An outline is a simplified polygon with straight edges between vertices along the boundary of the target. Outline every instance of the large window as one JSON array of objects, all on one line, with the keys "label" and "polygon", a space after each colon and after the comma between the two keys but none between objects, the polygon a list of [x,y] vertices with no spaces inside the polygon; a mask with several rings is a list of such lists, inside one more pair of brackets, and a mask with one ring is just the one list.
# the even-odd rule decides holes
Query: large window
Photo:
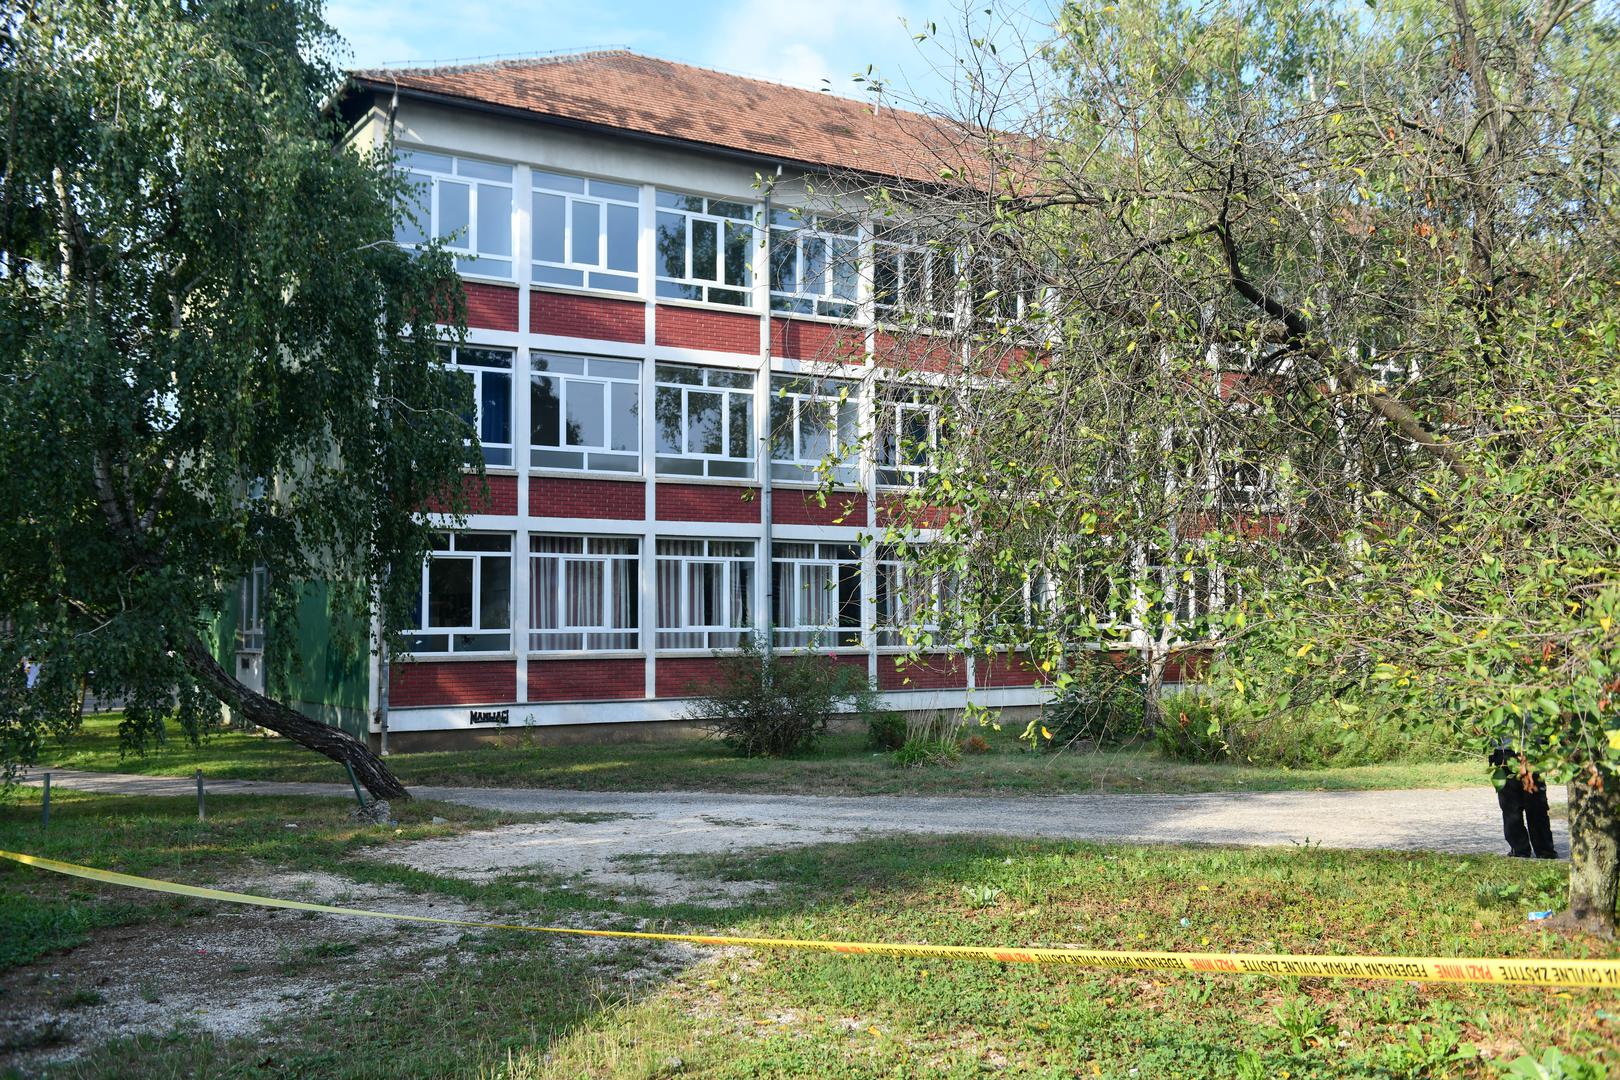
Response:
[{"label": "large window", "polygon": [[876,642],[881,647],[930,647],[935,644],[955,595],[953,584],[945,575],[920,571],[896,549],[885,547],[879,549],[875,566],[876,576],[874,587]]},{"label": "large window", "polygon": [[405,631],[406,647],[412,654],[504,652],[511,650],[511,620],[512,536],[504,534],[472,533],[437,533],[423,571],[421,589],[412,617],[412,626]]},{"label": "large window", "polygon": [[631,537],[566,536],[532,536],[531,542],[530,615],[530,652],[602,650],[632,650],[639,647],[639,540]]},{"label": "large window", "polygon": [[756,376],[749,372],[661,363],[656,365],[655,427],[657,434],[657,472],[668,475],[752,478],[754,474],[753,396]]},{"label": "large window", "polygon": [[829,468],[833,482],[851,485],[857,481],[858,409],[854,383],[789,376],[773,376],[771,386],[771,467],[773,479],[818,482],[826,478]]},{"label": "large window", "polygon": [[513,168],[509,166],[429,152],[404,150],[397,155],[412,190],[396,228],[396,241],[408,245],[426,244],[431,238],[443,240],[461,272],[509,278],[512,274]]},{"label": "large window", "polygon": [[514,352],[508,349],[461,345],[441,347],[441,355],[454,376],[469,381],[474,412],[464,418],[477,432],[486,466],[510,467],[513,463],[512,414],[512,371]]},{"label": "large window", "polygon": [[661,297],[706,301],[719,304],[748,305],[754,244],[753,205],[746,203],[659,191],[657,195],[656,237],[658,281],[656,294]]},{"label": "large window", "polygon": [[873,298],[876,315],[880,321],[900,321],[907,317],[927,323],[949,323],[955,318],[958,286],[955,254],[928,243],[914,232],[887,227],[878,233],[874,243]]},{"label": "large window", "polygon": [[533,171],[533,277],[536,282],[626,292],[637,290],[639,235],[639,190],[634,186],[537,170]]},{"label": "large window", "polygon": [[265,621],[264,614],[267,597],[267,568],[256,565],[250,573],[239,581],[239,613],[236,630],[236,646],[239,651],[263,651],[265,644]]},{"label": "large window", "polygon": [[640,469],[639,393],[640,363],[636,361],[534,352],[530,353],[531,375],[531,466],[541,468],[635,473]]},{"label": "large window", "polygon": [[916,483],[923,474],[933,469],[939,441],[940,409],[935,399],[938,391],[919,388],[887,387],[879,392],[876,413],[877,436],[876,441],[877,483],[888,485],[907,485]]},{"label": "large window", "polygon": [[859,242],[855,222],[793,210],[772,210],[770,238],[771,302],[772,310],[846,318],[854,315],[859,273]]},{"label": "large window", "polygon": [[784,647],[857,647],[862,644],[859,548],[855,544],[837,543],[781,542],[772,544],[772,615],[774,644]]},{"label": "large window", "polygon": [[658,649],[725,649],[739,646],[752,624],[755,570],[753,541],[686,539],[658,539],[657,548]]}]

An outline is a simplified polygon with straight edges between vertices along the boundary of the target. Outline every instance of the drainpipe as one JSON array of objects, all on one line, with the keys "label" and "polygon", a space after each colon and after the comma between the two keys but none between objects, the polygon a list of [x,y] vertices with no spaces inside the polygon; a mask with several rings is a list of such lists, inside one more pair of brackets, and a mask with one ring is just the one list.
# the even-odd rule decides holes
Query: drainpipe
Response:
[{"label": "drainpipe", "polygon": [[760,489],[764,573],[762,587],[766,625],[763,629],[764,656],[768,662],[773,653],[774,569],[772,558],[772,499],[770,411],[770,390],[772,347],[772,323],[770,289],[770,250],[772,198],[775,183],[781,179],[782,166],[778,164],[771,182],[766,185],[763,203],[763,232],[766,251],[764,270],[764,306],[761,337],[763,394],[756,399],[763,402],[759,418],[762,443]]}]

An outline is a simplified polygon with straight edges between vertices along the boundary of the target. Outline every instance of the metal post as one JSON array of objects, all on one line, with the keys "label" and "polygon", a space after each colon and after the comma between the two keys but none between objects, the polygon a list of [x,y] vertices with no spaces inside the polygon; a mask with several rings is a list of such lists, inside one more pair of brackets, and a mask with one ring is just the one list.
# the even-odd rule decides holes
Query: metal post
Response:
[{"label": "metal post", "polygon": [[344,765],[354,790],[358,805],[363,809],[367,804],[354,770],[351,763],[345,762]]},{"label": "metal post", "polygon": [[41,825],[42,829],[48,827],[49,821],[51,789],[51,773],[47,772],[43,774],[43,792]]},{"label": "metal post", "polygon": [[202,771],[199,767],[195,773],[198,821],[206,820],[204,780]]}]

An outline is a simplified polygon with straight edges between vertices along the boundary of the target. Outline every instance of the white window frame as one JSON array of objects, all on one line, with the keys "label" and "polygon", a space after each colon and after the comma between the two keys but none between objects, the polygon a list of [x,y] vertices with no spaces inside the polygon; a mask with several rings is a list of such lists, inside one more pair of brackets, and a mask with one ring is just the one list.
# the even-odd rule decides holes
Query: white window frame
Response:
[{"label": "white window frame", "polygon": [[[654,208],[655,292],[660,300],[683,300],[746,308],[753,306],[754,257],[757,244],[756,227],[757,205],[737,199],[724,199],[658,189]],[[684,277],[666,275],[663,255],[657,245],[664,215],[677,215],[684,219]],[[716,279],[693,277],[693,243],[695,223],[712,223],[716,230]],[[727,226],[744,228],[747,232],[746,256],[741,265],[742,284],[732,284],[727,281]],[[741,217],[712,210],[716,204],[746,209],[746,215]],[[736,294],[737,299],[715,298],[715,293]]]},{"label": "white window frame", "polygon": [[[532,395],[534,383],[542,379],[556,379],[558,387],[558,442],[542,442],[536,430],[540,420],[531,406],[529,422],[529,469],[576,472],[597,472],[617,476],[639,476],[642,470],[641,429],[641,381],[643,361],[620,357],[601,357],[531,348],[529,352],[529,385],[524,388]],[[568,439],[568,402],[571,385],[600,384],[603,403],[603,445],[569,444]],[[629,426],[635,443],[635,449],[613,449],[613,420],[614,386],[631,386],[636,416]],[[536,370],[536,360],[580,362],[583,371],[577,374],[568,371]],[[578,454],[580,463],[574,466],[555,459],[541,460],[540,454],[562,455]],[[609,373],[603,365],[630,365],[636,368],[635,376]]]},{"label": "white window frame", "polygon": [[[772,636],[775,647],[791,649],[866,649],[866,622],[860,598],[863,560],[858,545],[847,542],[808,541],[774,541],[771,552],[773,604],[785,604],[793,617],[791,622],[777,621],[773,610]],[[834,621],[830,624],[808,623],[806,597],[811,587],[806,580],[808,570],[825,567],[833,586],[832,608]],[[843,569],[854,567],[857,587],[857,623],[854,627],[838,625],[843,605],[837,594]],[[776,585],[777,567],[790,567],[791,587],[784,592]],[[816,554],[810,557],[778,554],[786,547],[810,546]]]},{"label": "white window frame", "polygon": [[[412,176],[424,177],[429,187],[426,198],[428,221],[419,222],[428,238],[444,238],[446,249],[454,255],[457,270],[461,273],[512,280],[517,248],[514,233],[514,166],[506,163],[480,160],[431,150],[401,147],[396,152],[398,166],[411,184],[421,183]],[[482,186],[504,190],[506,203],[505,252],[483,250],[478,208]],[[445,236],[441,231],[441,189],[446,182],[466,184],[469,188],[466,236]],[[502,180],[477,174],[479,167],[505,171],[508,179]],[[439,161],[449,162],[449,169],[441,167]],[[413,243],[406,242],[401,246],[414,247]]]},{"label": "white window frame", "polygon": [[[532,280],[537,286],[587,289],[634,295],[640,289],[640,214],[639,191],[632,197],[616,194],[613,189],[636,189],[636,185],[578,176],[547,170],[534,169],[531,174],[534,203],[531,208],[532,228]],[[610,267],[608,261],[609,207],[628,208],[635,212],[633,258],[636,265],[627,270]],[[540,196],[562,198],[564,207],[562,245],[564,260],[558,261],[540,258],[540,217],[538,202]],[[581,204],[595,205],[598,215],[597,259],[594,263],[576,262],[574,237],[575,207]],[[544,274],[547,268],[579,275],[578,282],[549,280]]]},{"label": "white window frame", "polygon": [[[463,345],[440,345],[440,354],[447,371],[470,376],[473,386],[473,423],[486,466],[505,469],[513,467],[516,452],[515,431],[515,408],[516,350],[504,347],[469,344]],[[485,375],[490,372],[506,375],[508,384],[506,413],[507,441],[503,443],[491,443],[483,440],[483,430],[485,415],[483,406]],[[505,354],[509,365],[504,369],[494,365],[462,364],[462,349],[473,349]]]},{"label": "white window frame", "polygon": [[241,578],[239,584],[239,612],[236,630],[236,649],[240,652],[264,652],[266,635],[264,609],[268,588],[268,570],[263,564],[255,564],[250,573]]},{"label": "white window frame", "polygon": [[[768,419],[770,468],[773,479],[794,482],[820,483],[825,476],[830,458],[833,481],[840,485],[855,485],[858,481],[860,464],[859,385],[845,380],[818,380],[804,376],[774,375],[771,381],[771,415]],[[800,455],[801,434],[805,410],[820,409],[826,413],[829,427],[829,454],[824,458],[809,459]],[[840,414],[846,409],[851,410],[853,433],[847,446],[840,432]],[[778,437],[784,434],[790,437],[792,455],[778,456]],[[786,427],[779,431],[776,415],[778,403],[785,403],[788,413]],[[825,393],[828,387],[838,388],[834,394]]]},{"label": "white window frame", "polygon": [[[853,320],[858,310],[860,273],[862,265],[859,229],[855,222],[839,218],[830,218],[796,209],[772,210],[767,261],[770,278],[770,303],[772,311],[792,315],[810,315]],[[813,292],[804,289],[810,261],[805,249],[807,240],[818,241],[823,245],[822,290]],[[793,280],[797,287],[791,290],[776,288],[777,244],[793,243]],[[836,271],[839,258],[834,252],[835,246],[847,246],[848,270],[846,278],[849,296],[839,295],[834,284],[841,278]],[[829,222],[848,227],[835,229],[826,227]]]},{"label": "white window frame", "polygon": [[[656,570],[657,649],[663,651],[735,649],[753,628],[753,609],[757,596],[757,542],[752,539],[717,539],[690,537],[659,537],[657,541]],[[718,566],[721,576],[720,588],[728,612],[736,576],[743,573],[748,579],[748,602],[744,605],[741,625],[692,623],[688,617],[692,611],[691,568],[695,566]],[[676,584],[675,611],[680,621],[676,626],[663,623],[665,567],[674,567]],[[701,544],[701,554],[663,553],[666,544]],[[748,548],[745,555],[716,553],[715,545],[738,545]],[[700,634],[703,640],[695,643],[676,643],[665,639]]]},{"label": "white window frame", "polygon": [[[529,635],[528,650],[531,655],[550,656],[562,653],[639,652],[641,645],[640,559],[642,546],[640,537],[631,535],[531,534],[528,556],[530,560]],[[568,564],[603,565],[603,586],[597,623],[575,624],[566,621],[570,605]],[[537,564],[544,560],[554,560],[558,563],[557,594],[554,598],[559,626],[539,627],[535,615],[535,595],[543,576]],[[637,594],[629,609],[636,625],[628,627],[609,627],[608,619],[616,604],[615,582],[618,578],[613,569],[615,564],[629,564],[628,581],[634,582]],[[548,541],[577,540],[581,542],[578,553],[535,551],[533,545]],[[548,647],[541,635],[578,636],[580,644],[560,644]],[[592,550],[598,544],[626,545],[633,547],[630,552]],[[609,638],[630,639],[622,643],[603,640]]]},{"label": "white window frame", "polygon": [[[670,454],[654,446],[655,467],[659,476],[682,477],[701,476],[722,479],[754,479],[756,469],[755,406],[757,375],[750,371],[658,362],[655,366],[654,402],[656,430],[659,421],[656,415],[659,396],[667,390],[680,393],[680,451]],[[686,450],[690,435],[690,397],[692,393],[715,394],[721,396],[722,434],[723,453],[717,454]],[[741,400],[747,409],[748,423],[743,447],[732,447],[731,411],[734,399]],[[668,368],[675,368],[700,373],[701,383],[680,383],[660,376],[660,372]],[[667,467],[666,459],[701,462],[701,472],[685,472]],[[748,380],[747,387],[714,385],[708,381],[716,374]],[[720,466],[737,466],[734,472]]]},{"label": "white window frame", "polygon": [[[510,654],[513,630],[513,534],[478,530],[436,533],[433,548],[424,562],[421,574],[419,599],[420,611],[419,625],[402,630],[412,656],[443,655],[491,655]],[[472,624],[464,626],[437,626],[431,624],[431,602],[429,584],[432,564],[437,561],[470,561],[472,565],[471,588]],[[503,558],[507,564],[507,615],[505,627],[485,626],[481,600],[485,562]],[[508,544],[504,550],[463,549],[456,546],[461,537],[503,537]],[[491,636],[504,632],[505,642],[499,646],[483,648],[470,647],[456,648],[456,637]],[[437,636],[445,637],[445,649],[422,648],[414,644],[422,639]]]},{"label": "white window frame", "polygon": [[[879,388],[875,407],[878,429],[874,456],[878,486],[904,487],[915,486],[925,476],[937,471],[941,406],[934,401],[918,400],[938,391],[915,387],[886,386]],[[908,414],[923,414],[927,420],[926,464],[908,464],[906,449],[899,444],[907,431],[905,421]]]},{"label": "white window frame", "polygon": [[[929,324],[949,326],[955,324],[960,314],[961,298],[957,277],[960,254],[945,251],[907,234],[903,229],[878,229],[873,240],[871,293],[875,320],[881,324],[897,324],[909,319]],[[893,303],[885,303],[878,281],[878,265],[887,256],[893,256],[896,270]],[[934,309],[936,278],[943,268],[950,278],[950,306],[945,309]],[[919,261],[922,267],[921,306],[912,306],[907,299],[914,289],[912,282]]]},{"label": "white window frame", "polygon": [[[923,606],[918,595],[908,593],[914,567],[892,547],[878,547],[874,562],[873,603],[873,628],[876,647],[882,649],[942,648],[945,644],[939,637],[954,596],[951,577],[937,572],[929,573],[927,608],[932,618],[918,621],[909,613],[902,622],[895,619],[896,612],[885,607],[896,608],[896,597],[914,611]],[[921,640],[924,634],[935,639],[929,644]],[[897,578],[898,593],[888,584]]]}]

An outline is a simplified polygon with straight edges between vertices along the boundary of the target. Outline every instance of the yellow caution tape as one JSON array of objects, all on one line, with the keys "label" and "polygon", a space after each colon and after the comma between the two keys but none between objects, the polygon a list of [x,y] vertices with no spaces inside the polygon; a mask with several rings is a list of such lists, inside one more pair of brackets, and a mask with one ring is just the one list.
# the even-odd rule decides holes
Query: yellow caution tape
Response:
[{"label": "yellow caution tape", "polygon": [[842,954],[980,960],[1008,963],[1056,964],[1095,970],[1214,973],[1620,989],[1620,959],[1519,959],[1170,952],[1151,950],[1104,950],[1038,947],[1020,948],[806,940],[517,925],[359,909],[205,888],[98,869],[51,859],[0,850],[0,857],[58,873],[116,885],[197,898],[264,907],[484,929],[723,946],[809,950]]}]

